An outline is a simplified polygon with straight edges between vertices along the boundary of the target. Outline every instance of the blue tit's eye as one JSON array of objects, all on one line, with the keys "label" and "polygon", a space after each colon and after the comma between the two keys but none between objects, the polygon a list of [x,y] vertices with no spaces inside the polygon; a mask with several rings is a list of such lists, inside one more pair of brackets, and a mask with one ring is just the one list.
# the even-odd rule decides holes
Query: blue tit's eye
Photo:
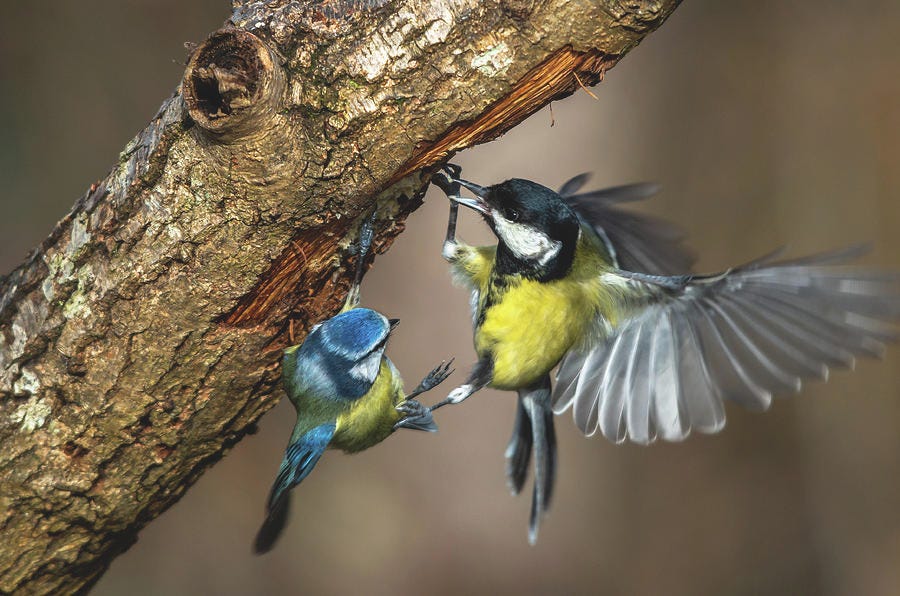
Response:
[{"label": "blue tit's eye", "polygon": [[515,209],[509,207],[506,214],[508,220],[512,222],[517,222],[520,216],[519,212]]}]

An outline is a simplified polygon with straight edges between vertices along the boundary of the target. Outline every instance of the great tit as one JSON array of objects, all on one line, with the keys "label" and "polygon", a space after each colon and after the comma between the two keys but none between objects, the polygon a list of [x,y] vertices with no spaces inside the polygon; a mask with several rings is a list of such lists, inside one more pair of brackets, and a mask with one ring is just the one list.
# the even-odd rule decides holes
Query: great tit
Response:
[{"label": "great tit", "polygon": [[[883,272],[835,267],[865,252],[857,248],[790,260],[778,260],[778,252],[714,275],[688,275],[692,259],[670,225],[620,209],[620,203],[649,195],[653,189],[643,184],[576,195],[586,177],[572,178],[557,192],[529,180],[512,179],[486,188],[459,178],[459,168],[449,165],[432,179],[452,200],[444,253],[454,272],[472,291],[475,348],[478,360],[466,382],[433,408],[462,401],[485,386],[518,391],[518,406],[513,433],[506,452],[506,474],[513,495],[522,490],[533,449],[535,477],[528,540],[536,541],[540,518],[549,505],[554,482],[556,448],[552,414],[572,409],[577,427],[587,436],[599,431],[610,440],[649,443],[657,439],[681,441],[694,429],[710,434],[721,430],[725,421],[723,399],[729,399],[753,409],[766,410],[775,392],[799,391],[803,378],[827,378],[829,367],[852,367],[855,355],[881,356],[885,342],[897,340],[895,324],[900,316],[900,275]],[[471,247],[455,240],[458,204],[479,212],[498,239],[497,246]],[[474,199],[460,196],[461,185],[474,193]],[[559,364],[553,389],[549,373]]]},{"label": "great tit", "polygon": [[451,374],[450,362],[440,364],[425,377],[412,393],[405,395],[399,371],[384,353],[391,332],[398,322],[370,309],[357,307],[364,260],[372,239],[372,221],[368,220],[362,225],[355,281],[339,314],[313,327],[302,343],[285,349],[282,366],[282,381],[288,397],[297,411],[297,420],[267,502],[266,517],[255,539],[254,550],[258,555],[269,551],[283,530],[287,518],[290,490],[306,478],[326,449],[339,449],[347,453],[356,453],[380,443],[397,429],[404,428],[433,432],[438,429],[428,408],[412,398],[437,386]]}]

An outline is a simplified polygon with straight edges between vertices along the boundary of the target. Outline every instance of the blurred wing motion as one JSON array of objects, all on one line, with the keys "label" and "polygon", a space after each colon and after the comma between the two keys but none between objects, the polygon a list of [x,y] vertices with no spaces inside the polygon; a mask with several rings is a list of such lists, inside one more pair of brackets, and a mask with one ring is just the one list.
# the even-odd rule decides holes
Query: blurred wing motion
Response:
[{"label": "blurred wing motion", "polygon": [[694,429],[708,433],[719,431],[725,423],[723,400],[727,398],[753,409],[764,410],[770,405],[773,392],[798,392],[803,378],[827,379],[829,367],[852,367],[856,355],[881,356],[885,343],[898,339],[895,324],[900,316],[900,276],[888,273],[828,267],[860,255],[865,249],[855,249],[774,263],[771,256],[715,276],[654,277],[622,271],[605,275],[605,281],[652,293],[628,313],[603,343],[584,353],[571,352],[562,360],[554,393],[554,412],[561,413],[572,405],[576,425],[588,436],[598,429],[610,440],[649,443],[659,436],[667,440],[682,440]]},{"label": "blurred wing motion", "polygon": [[660,218],[645,214],[622,210],[619,204],[647,199],[658,192],[658,185],[644,183],[613,187],[584,193],[576,194],[589,178],[589,174],[581,174],[564,183],[558,192],[566,203],[578,214],[583,221],[597,232],[622,270],[659,275],[676,275],[690,272],[695,259],[692,253],[682,245],[684,234],[678,227]]}]

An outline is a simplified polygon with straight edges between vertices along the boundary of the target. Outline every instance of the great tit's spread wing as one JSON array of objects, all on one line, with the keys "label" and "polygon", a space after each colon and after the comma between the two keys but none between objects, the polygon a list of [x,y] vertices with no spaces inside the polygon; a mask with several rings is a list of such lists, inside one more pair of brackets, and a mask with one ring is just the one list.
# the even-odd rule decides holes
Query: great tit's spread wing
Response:
[{"label": "great tit's spread wing", "polygon": [[609,273],[604,281],[633,289],[632,310],[624,312],[620,322],[602,342],[591,349],[567,354],[558,370],[553,409],[558,414],[572,406],[576,425],[588,436],[599,429],[609,440],[648,443],[656,439],[681,440],[693,430],[710,433],[720,430],[725,422],[723,399],[730,399],[752,409],[766,410],[774,393],[799,391],[803,379],[826,378],[830,367],[853,367],[855,355],[881,356],[885,342],[898,340],[896,324],[900,318],[900,274],[833,267],[863,252],[859,248],[785,261],[761,259],[715,276],[656,277],[625,272]]},{"label": "great tit's spread wing", "polygon": [[589,174],[581,174],[563,184],[559,192],[565,202],[577,213],[584,223],[596,231],[615,257],[618,267],[625,270],[658,275],[672,275],[689,273],[695,260],[694,255],[682,244],[685,235],[678,227],[663,219],[654,216],[622,209],[620,204],[647,199],[657,193],[659,188],[656,184],[641,183],[613,187],[576,194],[589,178]]}]

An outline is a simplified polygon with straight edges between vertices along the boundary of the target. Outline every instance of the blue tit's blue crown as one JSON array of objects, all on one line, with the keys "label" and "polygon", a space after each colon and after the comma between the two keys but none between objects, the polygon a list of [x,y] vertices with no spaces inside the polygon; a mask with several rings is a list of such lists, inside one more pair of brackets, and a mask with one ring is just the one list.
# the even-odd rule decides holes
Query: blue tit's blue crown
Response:
[{"label": "blue tit's blue crown", "polygon": [[303,395],[316,399],[340,401],[357,399],[368,391],[375,379],[390,329],[389,321],[381,314],[370,309],[356,308],[335,316],[314,328],[297,350],[285,353],[285,384],[292,401]]},{"label": "blue tit's blue crown", "polygon": [[323,323],[316,331],[321,338],[322,346],[329,351],[352,360],[357,360],[385,341],[390,331],[390,326],[386,317],[373,310],[365,308],[355,308],[346,312],[339,314]]}]

